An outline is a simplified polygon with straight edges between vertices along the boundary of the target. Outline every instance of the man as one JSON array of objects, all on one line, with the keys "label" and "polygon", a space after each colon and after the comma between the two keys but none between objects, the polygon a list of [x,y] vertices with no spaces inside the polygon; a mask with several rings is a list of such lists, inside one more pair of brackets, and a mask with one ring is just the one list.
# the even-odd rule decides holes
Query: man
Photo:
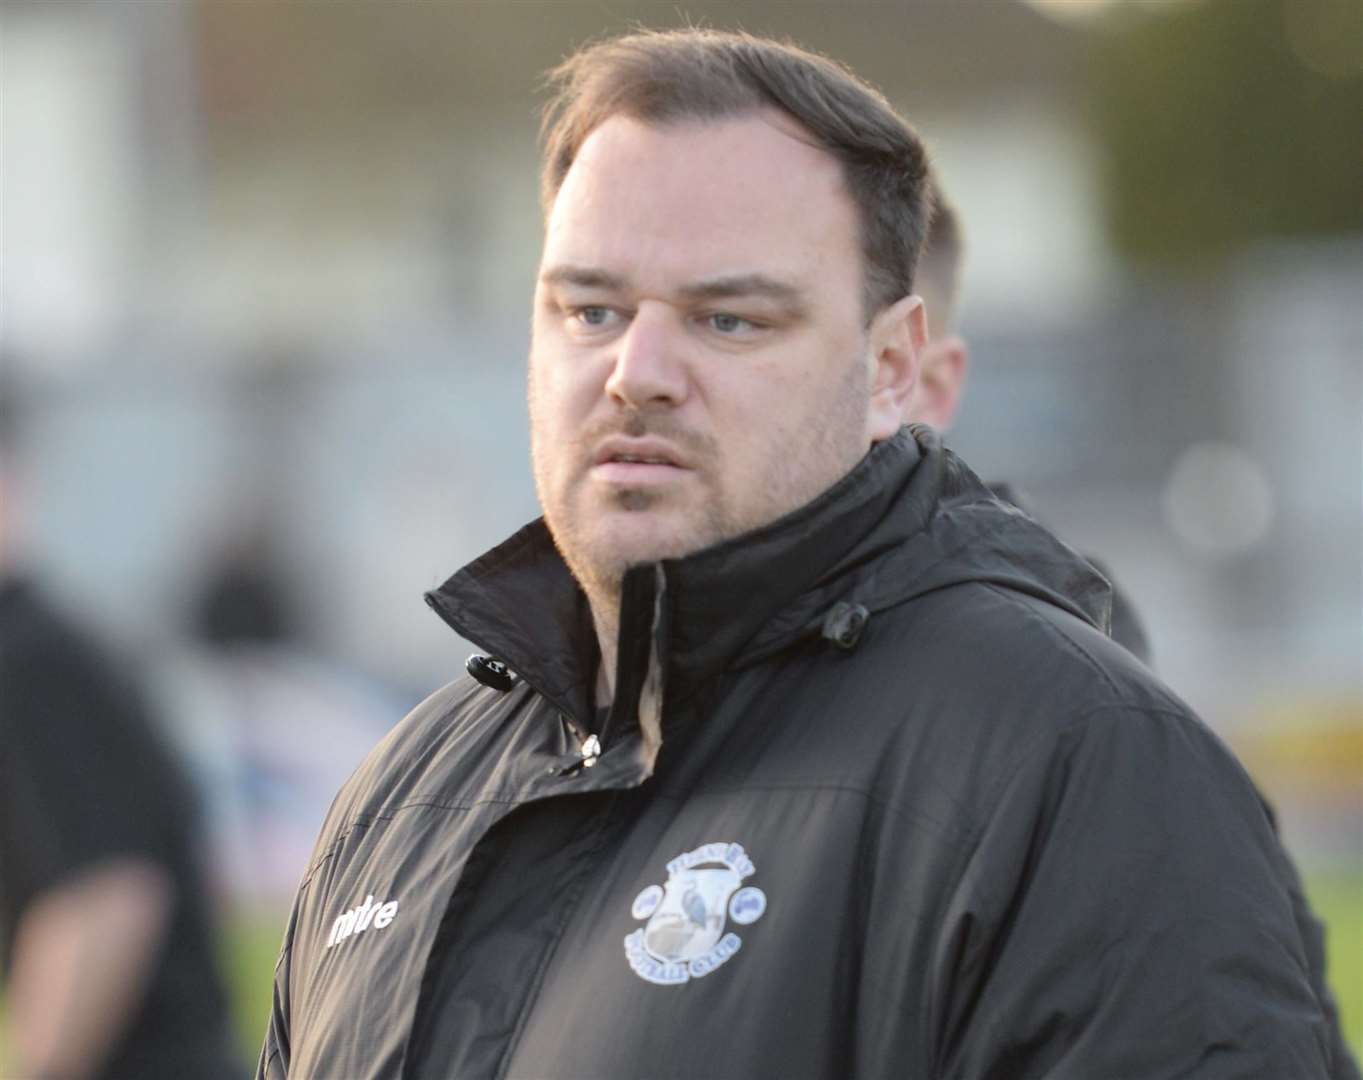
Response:
[{"label": "man", "polygon": [[18,500],[16,410],[9,391],[0,387],[0,951],[12,1060],[0,1062],[5,1076],[80,1078],[230,1077],[238,1070],[225,994],[217,973],[205,901],[195,859],[192,802],[180,769],[155,736],[142,701],[101,650],[57,612],[19,571],[14,508]]},{"label": "man", "polygon": [[529,386],[534,474],[545,516],[457,574],[428,600],[457,631],[489,652],[395,728],[345,786],[331,809],[287,925],[260,1077],[1119,1077],[1328,1076],[1326,1029],[1283,883],[1283,856],[1241,770],[1187,709],[1104,634],[1106,583],[1029,519],[998,502],[926,429],[898,430],[926,334],[911,275],[925,225],[923,148],[883,99],[831,62],[748,36],[691,31],[627,36],[585,49],[559,69],[544,167],[545,240],[535,300]]},{"label": "man", "polygon": [[[906,423],[927,423],[943,435],[952,427],[963,391],[968,367],[969,347],[955,327],[963,246],[960,217],[937,183],[933,183],[931,198],[933,210],[916,277],[917,292],[925,302],[929,341],[921,353],[920,376],[905,413]],[[1147,664],[1153,667],[1148,634],[1134,606],[1103,564],[1088,555],[1090,563],[1113,585],[1110,636]],[[989,486],[997,496],[1030,512],[1011,484],[994,481]]]}]

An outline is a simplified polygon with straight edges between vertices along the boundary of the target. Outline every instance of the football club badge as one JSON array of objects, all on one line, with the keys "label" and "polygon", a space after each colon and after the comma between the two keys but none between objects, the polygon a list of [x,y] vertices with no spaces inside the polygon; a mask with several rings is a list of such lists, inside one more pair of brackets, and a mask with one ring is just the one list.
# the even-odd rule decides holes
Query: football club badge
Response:
[{"label": "football club badge", "polygon": [[649,885],[637,895],[630,910],[633,918],[648,922],[624,938],[625,954],[632,969],[644,980],[662,985],[678,985],[715,971],[739,951],[742,941],[735,932],[725,930],[728,921],[747,926],[761,917],[766,909],[766,898],[761,889],[741,883],[755,872],[755,866],[738,843],[709,843],[669,861],[666,885]]}]

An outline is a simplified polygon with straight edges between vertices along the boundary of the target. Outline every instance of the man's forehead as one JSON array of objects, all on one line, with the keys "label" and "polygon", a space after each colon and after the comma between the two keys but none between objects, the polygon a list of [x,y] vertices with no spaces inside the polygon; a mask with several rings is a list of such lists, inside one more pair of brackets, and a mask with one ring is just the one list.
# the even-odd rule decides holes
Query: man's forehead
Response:
[{"label": "man's forehead", "polygon": [[856,211],[835,158],[792,133],[793,126],[770,109],[712,121],[684,121],[658,126],[624,116],[611,117],[589,136],[550,209],[545,238],[544,268],[567,266],[633,277],[648,271],[666,271],[670,285],[695,285],[714,278],[760,275],[789,282],[804,277],[795,267],[839,251],[855,258],[859,250]]},{"label": "man's forehead", "polygon": [[668,208],[674,217],[684,210],[698,218],[707,206],[717,214],[735,212],[761,216],[765,212],[790,215],[814,200],[843,203],[854,212],[839,162],[776,110],[761,110],[713,120],[683,120],[659,125],[618,114],[598,126],[584,142],[550,209],[547,225],[551,230],[567,208],[577,215],[592,213],[610,216],[632,209]]},{"label": "man's forehead", "polygon": [[589,163],[603,154],[618,154],[624,146],[633,147],[639,155],[665,157],[685,151],[689,143],[709,152],[721,152],[726,144],[751,147],[755,142],[784,147],[788,152],[800,154],[807,168],[825,172],[839,169],[836,159],[821,146],[815,136],[792,116],[775,107],[755,107],[751,109],[715,116],[682,116],[653,121],[623,111],[606,117],[584,138],[568,171],[585,162]]}]

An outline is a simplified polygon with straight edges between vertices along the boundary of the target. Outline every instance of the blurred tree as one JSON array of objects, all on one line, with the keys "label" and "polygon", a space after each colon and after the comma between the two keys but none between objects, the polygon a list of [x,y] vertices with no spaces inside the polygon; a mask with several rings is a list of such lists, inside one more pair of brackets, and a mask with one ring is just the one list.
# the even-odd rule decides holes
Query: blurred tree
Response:
[{"label": "blurred tree", "polygon": [[1204,0],[1175,6],[1130,4],[1112,13],[1095,43],[1090,79],[1108,227],[1118,249],[1139,262],[1167,264],[1204,262],[1264,237],[1318,235],[1363,229],[1363,144],[1357,123],[1363,114],[1363,0]]}]

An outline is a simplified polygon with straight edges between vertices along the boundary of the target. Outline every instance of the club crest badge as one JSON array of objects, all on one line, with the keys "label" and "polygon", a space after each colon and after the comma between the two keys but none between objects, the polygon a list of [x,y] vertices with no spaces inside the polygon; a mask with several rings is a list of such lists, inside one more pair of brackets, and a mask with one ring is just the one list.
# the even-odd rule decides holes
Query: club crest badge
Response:
[{"label": "club crest badge", "polygon": [[664,886],[650,885],[637,894],[631,909],[632,916],[647,923],[624,938],[624,949],[631,968],[644,980],[661,985],[677,985],[712,973],[735,955],[743,944],[737,934],[725,928],[729,920],[741,926],[755,923],[766,911],[766,898],[761,889],[741,883],[755,872],[755,865],[738,843],[709,843],[667,862],[668,878]]}]

